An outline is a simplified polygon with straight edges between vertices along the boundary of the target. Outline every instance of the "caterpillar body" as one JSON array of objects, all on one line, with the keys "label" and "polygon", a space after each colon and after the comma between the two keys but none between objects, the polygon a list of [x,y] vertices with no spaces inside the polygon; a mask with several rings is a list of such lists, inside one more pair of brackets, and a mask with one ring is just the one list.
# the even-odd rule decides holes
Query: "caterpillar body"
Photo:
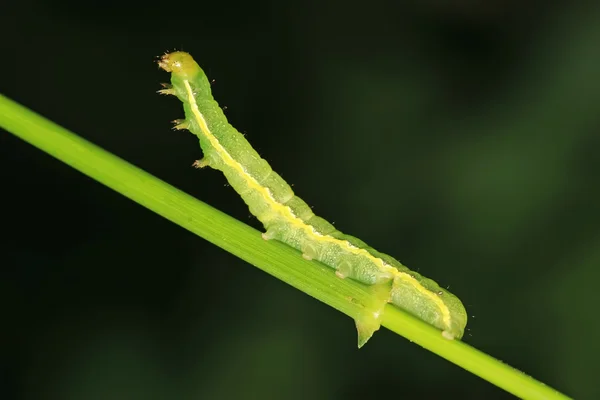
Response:
[{"label": "caterpillar body", "polygon": [[375,298],[362,315],[355,320],[359,336],[358,343],[360,348],[379,329],[385,305],[390,303],[441,330],[444,338],[451,339],[460,339],[463,335],[467,320],[467,314],[460,300],[435,282],[409,269],[390,256],[377,251],[359,239],[342,233],[324,219],[315,215],[310,207],[293,192],[291,188],[252,147],[242,134],[229,124],[222,110],[212,96],[210,83],[203,71],[190,55],[184,52],[174,52],[163,55],[158,63],[160,67],[171,74],[171,85],[165,84],[160,93],[175,95],[183,103],[186,119],[177,121],[176,129],[187,129],[198,137],[204,157],[195,163],[196,167],[209,167],[222,171],[230,184],[243,199],[254,216],[264,225],[265,231],[262,236],[266,240],[278,240],[300,251],[307,260],[316,260],[334,269],[338,277],[352,279],[367,285],[376,285]]}]

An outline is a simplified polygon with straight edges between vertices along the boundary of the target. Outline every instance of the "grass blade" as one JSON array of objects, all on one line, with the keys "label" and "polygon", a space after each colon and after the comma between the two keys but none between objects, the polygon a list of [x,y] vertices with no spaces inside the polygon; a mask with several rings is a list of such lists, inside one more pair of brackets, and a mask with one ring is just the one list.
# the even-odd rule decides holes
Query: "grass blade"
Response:
[{"label": "grass blade", "polygon": [[[12,133],[25,141],[134,201],[283,281],[353,318],[361,311],[362,305],[368,303],[371,295],[369,287],[349,280],[342,280],[336,277],[331,269],[317,263],[304,260],[297,251],[281,243],[263,240],[258,231],[239,221],[192,197],[159,179],[0,94],[0,127]],[[387,306],[385,312],[383,326],[515,395],[525,399],[568,399],[568,397],[525,374],[488,355],[477,350],[460,341],[449,341],[443,338],[438,330],[392,306]]]}]

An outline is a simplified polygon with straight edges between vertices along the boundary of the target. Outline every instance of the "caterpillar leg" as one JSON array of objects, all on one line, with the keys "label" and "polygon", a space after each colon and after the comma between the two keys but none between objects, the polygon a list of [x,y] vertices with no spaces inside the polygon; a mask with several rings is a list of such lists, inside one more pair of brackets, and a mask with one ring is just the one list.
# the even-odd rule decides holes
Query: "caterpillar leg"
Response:
[{"label": "caterpillar leg", "polygon": [[198,169],[204,168],[205,167],[209,165],[209,161],[206,157],[199,160],[193,161],[195,162],[191,165],[194,167]]},{"label": "caterpillar leg", "polygon": [[355,322],[358,333],[358,349],[365,345],[375,332],[380,328],[385,306],[388,304],[391,293],[391,288],[389,284],[378,284],[372,286],[372,298],[359,315],[355,318]]},{"label": "caterpillar leg", "polygon": [[161,87],[162,85],[163,89],[157,91],[157,93],[164,95],[175,95],[176,93],[171,84],[165,83],[161,83]]},{"label": "caterpillar leg", "polygon": [[274,239],[275,236],[272,230],[271,231],[267,230],[267,231],[261,234],[262,239],[266,240],[267,241]]},{"label": "caterpillar leg", "polygon": [[302,257],[307,260],[319,259],[318,258],[319,255],[316,247],[309,242],[302,246],[301,252],[302,250]]},{"label": "caterpillar leg", "polygon": [[335,273],[338,278],[343,279],[344,279],[352,274],[353,270],[353,268],[352,264],[348,261],[342,261],[341,263],[337,265],[336,271]]},{"label": "caterpillar leg", "polygon": [[184,119],[177,119],[172,121],[173,125],[174,123],[173,129],[176,130],[187,130],[189,127],[189,122],[188,122]]}]

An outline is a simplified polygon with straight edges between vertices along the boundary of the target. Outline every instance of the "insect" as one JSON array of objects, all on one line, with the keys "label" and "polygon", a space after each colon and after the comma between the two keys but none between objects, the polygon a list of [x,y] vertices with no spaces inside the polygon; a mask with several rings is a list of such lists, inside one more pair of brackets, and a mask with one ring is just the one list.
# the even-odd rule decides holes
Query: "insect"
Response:
[{"label": "insect", "polygon": [[377,251],[359,239],[342,233],[324,219],[315,215],[310,207],[293,192],[291,188],[252,147],[245,137],[229,124],[221,108],[212,96],[210,83],[203,71],[190,55],[184,52],[172,52],[162,56],[157,64],[164,70],[171,73],[171,84],[163,84],[162,94],[175,95],[184,105],[185,119],[176,121],[175,129],[187,129],[198,137],[204,157],[193,164],[198,168],[209,167],[222,171],[230,184],[247,204],[251,212],[264,225],[265,231],[261,236],[266,240],[278,240],[300,251],[305,259],[318,261],[334,269],[338,278],[349,278],[367,285],[376,285],[372,304],[367,307],[367,311],[355,319],[359,336],[358,343],[361,348],[379,328],[385,306],[388,302],[441,330],[444,339],[460,339],[463,335],[467,320],[467,314],[460,300],[435,282],[409,269],[390,256]]}]

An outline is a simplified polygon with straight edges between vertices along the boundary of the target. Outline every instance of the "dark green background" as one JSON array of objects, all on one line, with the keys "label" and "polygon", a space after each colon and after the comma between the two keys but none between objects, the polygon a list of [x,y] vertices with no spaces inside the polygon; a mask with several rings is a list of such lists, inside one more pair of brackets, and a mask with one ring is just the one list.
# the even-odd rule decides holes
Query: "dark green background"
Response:
[{"label": "dark green background", "polygon": [[[202,155],[192,134],[171,131],[169,121],[183,116],[179,101],[154,94],[169,77],[157,68],[154,57],[174,48],[190,52],[215,82],[213,89],[232,123],[320,215],[450,289],[463,300],[471,317],[464,341],[579,399],[598,399],[600,242],[600,7],[580,2],[509,1],[311,2],[185,2],[137,3],[113,1],[98,2],[5,2],[0,18],[2,93],[208,203],[258,228],[241,200],[216,171],[196,171],[189,165]],[[0,178],[2,182],[2,327],[3,399],[331,399],[512,398],[490,384],[383,329],[359,352],[352,320],[167,221],[3,131],[0,137]]]}]

